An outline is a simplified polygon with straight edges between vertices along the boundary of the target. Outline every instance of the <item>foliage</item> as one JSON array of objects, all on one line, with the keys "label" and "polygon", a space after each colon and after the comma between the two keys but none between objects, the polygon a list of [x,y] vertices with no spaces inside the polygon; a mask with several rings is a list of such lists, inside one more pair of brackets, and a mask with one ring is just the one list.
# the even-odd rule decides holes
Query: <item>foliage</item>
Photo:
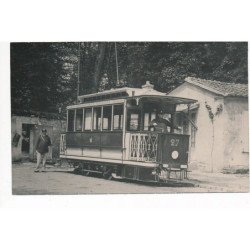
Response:
[{"label": "foliage", "polygon": [[223,111],[223,107],[222,104],[219,104],[216,109],[216,112],[213,113],[211,106],[205,102],[205,107],[206,107],[208,111],[209,117],[212,123],[213,123],[215,117],[219,115]]},{"label": "foliage", "polygon": [[205,101],[205,106],[208,111],[209,117],[212,124],[212,136],[211,153],[211,172],[213,172],[213,158],[214,142],[214,121],[215,117],[220,115],[222,113],[223,109],[223,105],[221,104],[218,105],[215,112],[213,112],[211,106],[206,102]]},{"label": "foliage", "polygon": [[73,101],[73,98],[76,92],[75,79],[74,70],[75,72],[74,61],[77,62],[77,58],[71,54],[72,46],[73,44],[29,43],[11,43],[11,99],[12,109],[34,110],[39,111],[57,112],[60,107]]},{"label": "foliage", "polygon": [[[139,87],[148,80],[155,85],[155,89],[167,92],[182,83],[187,76],[197,77],[207,79],[238,83],[248,83],[247,64],[247,43],[243,42],[149,42],[117,42],[119,80],[117,83],[117,78],[114,42],[83,42],[79,43],[11,43],[11,84],[12,108],[27,109],[50,112],[57,112],[59,108],[65,109],[65,106],[76,101],[77,86],[78,78],[80,84],[79,89],[80,95],[105,89],[124,86]],[[81,69],[78,76],[78,65]]]}]

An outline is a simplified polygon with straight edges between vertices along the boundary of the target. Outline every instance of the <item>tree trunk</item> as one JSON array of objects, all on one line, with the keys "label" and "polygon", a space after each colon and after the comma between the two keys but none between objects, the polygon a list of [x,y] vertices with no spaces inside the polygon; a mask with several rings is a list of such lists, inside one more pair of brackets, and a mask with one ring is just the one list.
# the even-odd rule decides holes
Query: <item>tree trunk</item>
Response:
[{"label": "tree trunk", "polygon": [[99,54],[98,54],[95,66],[94,76],[93,83],[92,92],[97,92],[99,82],[100,78],[101,71],[103,64],[105,52],[106,43],[105,42],[101,42],[100,44],[99,42]]}]

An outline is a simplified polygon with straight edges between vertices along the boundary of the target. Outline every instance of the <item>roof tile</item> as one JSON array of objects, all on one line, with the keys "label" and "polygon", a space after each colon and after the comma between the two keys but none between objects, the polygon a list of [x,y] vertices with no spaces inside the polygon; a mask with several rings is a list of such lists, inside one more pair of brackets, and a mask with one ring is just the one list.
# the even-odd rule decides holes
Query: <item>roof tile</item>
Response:
[{"label": "roof tile", "polygon": [[184,80],[187,82],[201,87],[209,90],[218,94],[220,94],[224,96],[246,97],[248,97],[248,86],[249,85],[245,84],[227,83],[218,81],[211,80],[208,80],[192,77],[188,77]]}]

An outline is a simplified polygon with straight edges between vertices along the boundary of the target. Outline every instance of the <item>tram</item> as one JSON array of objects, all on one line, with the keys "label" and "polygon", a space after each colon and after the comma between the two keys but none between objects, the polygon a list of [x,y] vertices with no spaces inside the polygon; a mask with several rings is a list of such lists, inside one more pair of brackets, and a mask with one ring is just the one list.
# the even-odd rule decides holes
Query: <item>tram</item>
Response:
[{"label": "tram", "polygon": [[[67,106],[67,125],[66,132],[60,135],[60,158],[75,166],[75,168],[83,174],[88,176],[90,172],[102,174],[106,178],[118,178],[149,182],[166,182],[172,179],[181,180],[187,179],[188,165],[189,135],[180,133],[176,124],[176,119],[177,107],[188,107],[197,100],[168,96],[164,93],[154,90],[153,85],[148,82],[140,88],[132,88],[126,87],[90,94],[79,96],[79,104]],[[157,118],[160,113],[164,114],[164,119],[168,119],[169,125],[166,131],[157,131],[155,127],[151,125],[152,121]]]}]

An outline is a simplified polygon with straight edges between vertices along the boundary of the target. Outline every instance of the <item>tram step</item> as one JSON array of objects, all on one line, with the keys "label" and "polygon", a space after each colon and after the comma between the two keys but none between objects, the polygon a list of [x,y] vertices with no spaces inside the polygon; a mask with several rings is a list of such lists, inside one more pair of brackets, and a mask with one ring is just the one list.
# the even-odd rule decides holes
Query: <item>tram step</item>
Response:
[{"label": "tram step", "polygon": [[86,172],[97,173],[102,173],[104,172],[93,170],[87,170],[83,169],[82,171]]}]

